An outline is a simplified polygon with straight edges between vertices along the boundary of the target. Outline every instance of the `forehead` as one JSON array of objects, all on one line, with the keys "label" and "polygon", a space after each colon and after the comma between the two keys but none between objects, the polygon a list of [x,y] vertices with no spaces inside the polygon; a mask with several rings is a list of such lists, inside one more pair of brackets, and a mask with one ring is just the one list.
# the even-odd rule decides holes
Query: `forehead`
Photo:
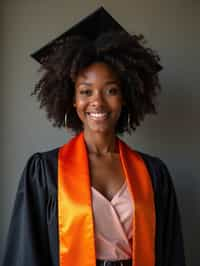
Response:
[{"label": "forehead", "polygon": [[105,63],[101,62],[96,62],[84,68],[79,72],[77,76],[76,83],[77,83],[83,80],[89,80],[93,81],[98,80],[104,81],[106,80],[119,82],[119,78],[116,72],[112,67]]}]

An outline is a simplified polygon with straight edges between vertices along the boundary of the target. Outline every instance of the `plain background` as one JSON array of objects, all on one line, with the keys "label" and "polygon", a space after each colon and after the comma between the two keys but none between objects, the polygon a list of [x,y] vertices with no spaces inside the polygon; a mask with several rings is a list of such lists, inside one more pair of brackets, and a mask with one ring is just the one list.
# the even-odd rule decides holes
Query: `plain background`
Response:
[{"label": "plain background", "polygon": [[130,32],[143,33],[152,48],[160,53],[164,69],[160,75],[163,91],[160,97],[159,114],[154,117],[147,116],[144,122],[132,136],[125,136],[125,140],[134,148],[144,152],[150,153],[161,158],[168,166],[172,174],[176,190],[181,213],[187,261],[188,266],[199,266],[200,215],[199,210],[200,196],[200,181],[199,177],[200,169],[199,153],[200,145],[200,127],[199,122],[200,110],[199,106],[200,94],[199,84],[200,80],[199,66],[200,56],[199,50],[200,46],[200,1],[196,0],[163,0],[101,1],[77,0],[69,1],[59,0],[55,1],[45,0],[41,1],[36,0],[1,1],[1,39],[0,43],[1,59],[0,68],[1,78],[0,103],[1,125],[0,136],[1,151],[0,205],[1,209],[0,226],[0,252],[3,249],[13,206],[15,195],[21,172],[29,156],[34,152],[52,149],[66,142],[70,137],[64,129],[60,130],[52,127],[46,119],[44,111],[40,110],[34,97],[30,97],[30,93],[39,77],[37,70],[39,66],[28,55],[62,33],[80,19],[102,5]]}]

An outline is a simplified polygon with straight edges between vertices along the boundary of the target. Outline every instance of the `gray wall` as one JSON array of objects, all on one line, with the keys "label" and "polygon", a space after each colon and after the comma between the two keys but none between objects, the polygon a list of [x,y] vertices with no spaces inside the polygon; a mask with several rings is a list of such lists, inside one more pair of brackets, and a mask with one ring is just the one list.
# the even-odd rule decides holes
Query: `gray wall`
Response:
[{"label": "gray wall", "polygon": [[1,53],[1,62],[0,66],[1,82],[0,101],[1,127],[0,136],[2,153],[1,151],[0,205],[1,209],[0,230],[0,249],[4,245],[14,199],[21,172],[29,155],[37,151],[42,151],[56,147],[67,141],[70,136],[63,130],[59,130],[51,127],[50,123],[46,120],[44,112],[38,109],[38,105],[34,98],[30,97],[30,92],[39,76],[36,71],[39,66],[28,55],[50,40],[64,31],[75,22],[102,4],[130,32],[143,33],[152,47],[160,53],[165,70],[160,75],[163,88],[163,92],[160,98],[159,116],[154,117],[148,117],[134,135],[124,137],[132,147],[161,157],[167,164],[171,171],[176,189],[181,212],[183,227],[187,260],[189,266],[199,265],[200,258],[198,249],[200,216],[198,204],[200,203],[200,183],[199,174],[200,170],[199,155],[200,145],[199,141],[200,131],[199,121],[200,111],[199,105],[200,93],[199,86],[200,82],[199,63],[200,32],[199,28],[200,22],[200,1],[178,0],[170,1],[147,0],[118,1],[112,0],[108,1],[80,0],[67,1],[61,0],[53,1],[47,0],[41,1],[37,0],[33,1],[21,0],[16,1],[8,0],[1,3]]}]

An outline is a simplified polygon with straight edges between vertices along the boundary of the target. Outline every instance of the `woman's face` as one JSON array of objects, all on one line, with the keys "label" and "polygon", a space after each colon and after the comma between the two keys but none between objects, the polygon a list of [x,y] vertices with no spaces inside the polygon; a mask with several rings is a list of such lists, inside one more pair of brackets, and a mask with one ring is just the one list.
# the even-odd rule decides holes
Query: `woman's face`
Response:
[{"label": "woman's face", "polygon": [[116,74],[107,64],[103,63],[95,63],[80,71],[75,82],[75,96],[74,105],[76,109],[78,115],[83,124],[84,131],[87,131],[97,133],[114,133],[116,125],[120,115],[123,102],[120,84],[120,81]]}]

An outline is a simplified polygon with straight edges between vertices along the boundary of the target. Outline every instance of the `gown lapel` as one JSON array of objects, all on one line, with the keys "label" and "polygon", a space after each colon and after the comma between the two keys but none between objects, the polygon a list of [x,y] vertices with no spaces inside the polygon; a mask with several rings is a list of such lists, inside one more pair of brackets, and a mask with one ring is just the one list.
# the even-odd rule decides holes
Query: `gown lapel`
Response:
[{"label": "gown lapel", "polygon": [[[96,266],[95,243],[91,196],[90,181],[87,152],[84,140],[83,133],[81,133],[59,149],[58,166],[58,202],[59,248],[59,266],[73,265],[78,266],[82,265],[87,266]],[[118,144],[120,155],[120,159],[127,183],[135,209],[133,224],[133,237],[132,254],[134,266],[155,266],[155,213],[153,191],[151,180],[144,162],[138,153],[131,150],[125,143],[118,139]]]}]

